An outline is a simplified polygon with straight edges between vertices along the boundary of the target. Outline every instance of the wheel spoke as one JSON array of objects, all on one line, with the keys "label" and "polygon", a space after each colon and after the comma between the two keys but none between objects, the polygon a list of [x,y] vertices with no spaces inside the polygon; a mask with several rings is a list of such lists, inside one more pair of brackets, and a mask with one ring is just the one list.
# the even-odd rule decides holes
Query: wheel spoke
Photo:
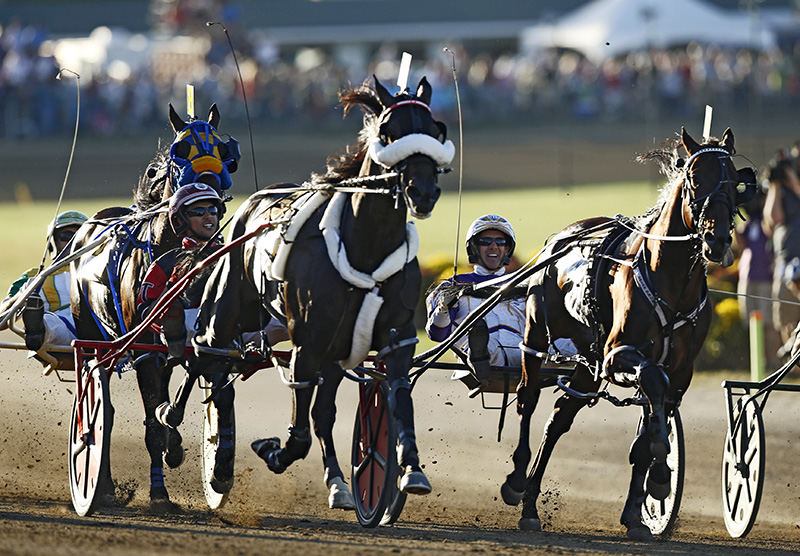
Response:
[{"label": "wheel spoke", "polygon": [[373,451],[373,457],[375,462],[379,465],[381,469],[385,471],[387,468],[387,461],[383,456],[383,454],[381,454],[377,451]]},{"label": "wheel spoke", "polygon": [[357,466],[354,471],[354,476],[358,479],[365,470],[372,458],[372,456],[366,453],[365,456]]}]

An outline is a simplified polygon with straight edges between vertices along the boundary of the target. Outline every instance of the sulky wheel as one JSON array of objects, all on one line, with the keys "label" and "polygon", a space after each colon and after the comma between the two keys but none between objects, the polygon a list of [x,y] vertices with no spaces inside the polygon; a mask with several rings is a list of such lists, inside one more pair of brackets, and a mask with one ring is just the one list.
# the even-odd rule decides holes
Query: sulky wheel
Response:
[{"label": "sulky wheel", "polygon": [[737,419],[738,425],[732,437],[731,430],[727,431],[723,449],[722,472],[722,497],[724,522],[731,537],[738,538],[746,536],[754,524],[763,491],[765,464],[765,444],[764,427],[760,409],[754,399],[746,404]]},{"label": "sulky wheel", "polygon": [[683,430],[677,406],[668,421],[669,431],[669,445],[670,449],[666,462],[670,470],[670,494],[665,500],[659,500],[647,495],[642,506],[642,519],[653,535],[660,535],[665,538],[670,536],[674,529],[682,497],[685,468],[685,448]]},{"label": "sulky wheel", "polygon": [[71,497],[74,509],[81,517],[90,514],[94,506],[99,483],[102,477],[108,475],[110,430],[113,417],[108,388],[108,374],[106,369],[102,367],[96,368],[89,373],[87,364],[81,374],[81,397],[76,393],[71,416],[69,437],[69,480]]},{"label": "sulky wheel", "polygon": [[398,488],[399,474],[396,452],[396,434],[394,421],[389,412],[387,400],[388,387],[384,381],[359,384],[359,394],[360,400],[355,419],[351,459],[352,465],[351,481],[358,520],[364,527],[374,527],[382,523],[391,523],[398,518],[405,502],[405,495],[400,493]]},{"label": "sulky wheel", "polygon": [[[214,400],[204,405],[203,416],[203,430],[201,472],[203,489],[209,508],[213,510],[222,507],[227,500],[229,492],[222,494],[215,491],[211,485],[218,447],[220,439],[219,434],[219,414]],[[212,385],[201,376],[198,380],[201,391],[211,393]],[[235,447],[235,415],[232,415],[233,431],[233,441]]]}]

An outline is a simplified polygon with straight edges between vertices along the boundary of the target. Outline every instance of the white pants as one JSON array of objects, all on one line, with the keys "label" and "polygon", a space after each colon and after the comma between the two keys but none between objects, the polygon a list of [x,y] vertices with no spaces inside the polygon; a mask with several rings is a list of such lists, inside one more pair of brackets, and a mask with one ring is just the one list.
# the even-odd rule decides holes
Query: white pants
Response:
[{"label": "white pants", "polygon": [[71,341],[75,339],[75,336],[70,328],[63,319],[53,313],[45,312],[43,317],[45,332],[44,343],[50,345],[57,345],[70,346]]}]

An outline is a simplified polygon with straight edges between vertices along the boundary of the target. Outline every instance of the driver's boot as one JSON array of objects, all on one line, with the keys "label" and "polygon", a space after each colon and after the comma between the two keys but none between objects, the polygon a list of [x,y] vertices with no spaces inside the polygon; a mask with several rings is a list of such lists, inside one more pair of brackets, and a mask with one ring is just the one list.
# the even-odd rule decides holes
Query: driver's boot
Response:
[{"label": "driver's boot", "polygon": [[180,301],[175,301],[166,311],[162,319],[163,336],[168,348],[168,353],[169,359],[176,359],[183,360],[186,348],[186,333],[184,311],[183,307]]},{"label": "driver's boot", "polygon": [[44,301],[37,295],[33,295],[26,300],[22,316],[24,327],[26,348],[32,351],[38,351],[44,343],[45,335],[44,318]]},{"label": "driver's boot", "polygon": [[469,357],[469,363],[481,384],[480,386],[481,390],[486,390],[489,384],[490,366],[490,360],[488,348],[489,337],[489,333],[487,325],[484,319],[479,319],[472,327],[468,335]]}]

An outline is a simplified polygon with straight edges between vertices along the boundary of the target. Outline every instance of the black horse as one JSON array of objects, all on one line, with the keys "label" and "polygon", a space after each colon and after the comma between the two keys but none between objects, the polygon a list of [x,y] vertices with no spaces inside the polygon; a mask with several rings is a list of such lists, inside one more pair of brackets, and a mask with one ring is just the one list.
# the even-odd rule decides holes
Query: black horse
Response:
[{"label": "black horse", "polygon": [[[569,429],[577,412],[589,402],[589,398],[561,395],[549,420],[530,476],[525,474],[532,454],[529,447],[530,420],[539,396],[538,378],[543,356],[556,338],[570,338],[583,358],[571,381],[571,388],[584,393],[597,392],[603,379],[622,386],[639,388],[648,403],[643,410],[643,425],[631,447],[632,478],[621,520],[632,539],[652,539],[651,532],[642,521],[641,506],[647,494],[662,500],[670,494],[668,418],[689,386],[695,360],[708,330],[712,311],[707,299],[706,266],[708,262],[732,264],[731,231],[738,206],[756,189],[751,168],[737,172],[731,159],[734,152],[734,135],[728,128],[720,140],[712,139],[700,145],[682,129],[681,142],[690,157],[680,158],[677,145],[639,157],[658,160],[669,179],[657,205],[643,217],[633,220],[597,218],[577,222],[550,239],[543,257],[563,251],[567,253],[556,262],[533,275],[529,283],[522,378],[517,390],[521,426],[518,446],[513,455],[514,468],[501,489],[504,502],[514,505],[523,500],[520,529],[537,530],[541,529],[536,504],[544,471],[558,439]],[[744,191],[736,190],[742,181],[748,184]]]},{"label": "black horse", "polygon": [[[403,90],[393,97],[375,78],[374,89],[366,85],[339,93],[346,114],[355,105],[365,110],[364,125],[357,143],[340,156],[329,159],[327,173],[313,176],[313,185],[334,188],[356,182],[364,186],[355,193],[298,191],[296,195],[274,195],[267,189],[255,194],[242,205],[234,218],[229,242],[265,220],[277,221],[292,216],[288,229],[263,235],[223,258],[208,281],[198,321],[197,346],[225,347],[242,331],[260,330],[269,312],[286,322],[294,348],[290,367],[294,405],[289,437],[283,448],[277,438],[255,441],[252,447],[274,473],[281,473],[295,460],[306,457],[311,445],[309,412],[315,387],[319,383],[313,409],[314,432],[321,442],[326,485],[331,488],[330,507],[352,508],[352,501],[336,457],[332,436],[335,413],[335,393],[343,377],[342,368],[351,369],[362,362],[369,350],[379,350],[378,357],[384,361],[390,388],[389,407],[399,423],[398,460],[403,470],[400,487],[406,492],[425,494],[432,490],[419,464],[408,374],[417,337],[412,317],[420,289],[420,272],[416,257],[416,230],[407,221],[407,210],[418,219],[429,216],[439,196],[438,167],[452,160],[453,144],[446,140],[446,126],[433,119],[429,106],[432,90],[424,77],[413,94]],[[389,188],[380,194],[374,186]]]},{"label": "black horse", "polygon": [[[102,234],[110,234],[111,239],[101,250],[86,254],[71,264],[71,304],[78,338],[86,340],[105,340],[119,338],[137,324],[136,301],[145,273],[150,263],[166,251],[180,246],[180,241],[169,224],[165,206],[173,192],[186,183],[201,182],[214,187],[220,194],[231,185],[230,174],[236,170],[240,153],[235,139],[224,142],[216,130],[221,117],[215,104],[211,106],[207,120],[183,121],[170,105],[169,119],[176,136],[170,147],[159,152],[141,177],[134,191],[134,208],[105,208],[83,226],[76,235],[72,248],[73,252]],[[167,400],[171,368],[165,367],[164,358],[153,353],[137,358],[135,366],[138,383],[145,410],[145,441],[151,460],[150,504],[154,510],[167,510],[173,507],[163,482],[162,457],[170,467],[177,467],[183,460],[182,440],[178,431],[166,428],[155,419],[155,408]],[[113,485],[108,464],[97,491],[109,503],[113,497]]]}]

